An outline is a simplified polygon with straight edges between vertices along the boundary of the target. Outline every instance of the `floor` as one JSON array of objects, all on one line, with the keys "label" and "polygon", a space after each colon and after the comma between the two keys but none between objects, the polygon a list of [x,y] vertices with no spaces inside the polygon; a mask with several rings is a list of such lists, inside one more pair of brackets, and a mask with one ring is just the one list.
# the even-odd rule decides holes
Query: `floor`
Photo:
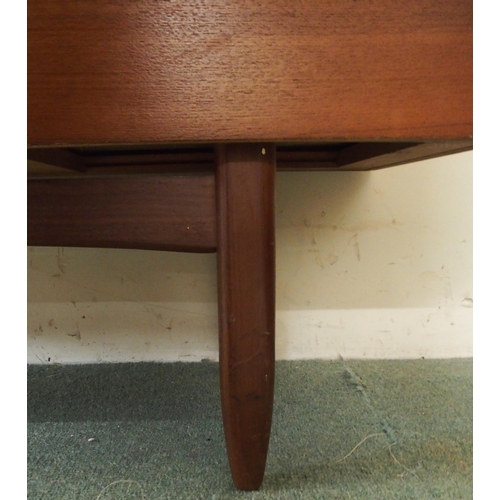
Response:
[{"label": "floor", "polygon": [[274,417],[266,474],[262,488],[257,492],[237,492],[232,485],[225,450],[219,402],[218,366],[215,362],[161,364],[139,363],[84,365],[28,365],[28,499],[100,500],[109,499],[343,499],[472,499],[472,359],[389,361],[282,361],[277,363]]}]

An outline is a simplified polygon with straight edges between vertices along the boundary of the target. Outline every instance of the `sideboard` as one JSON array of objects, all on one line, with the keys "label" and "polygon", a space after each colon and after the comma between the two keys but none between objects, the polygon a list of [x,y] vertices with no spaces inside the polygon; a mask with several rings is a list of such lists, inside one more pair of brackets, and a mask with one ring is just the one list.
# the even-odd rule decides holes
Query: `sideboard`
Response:
[{"label": "sideboard", "polygon": [[162,251],[217,252],[221,403],[229,463],[235,487],[245,490],[259,489],[264,475],[273,409],[275,305],[274,189],[275,170],[371,170],[472,149],[472,1],[398,0],[274,0],[225,2],[218,0],[28,0],[28,120],[27,143],[28,173],[28,245],[150,249]]}]

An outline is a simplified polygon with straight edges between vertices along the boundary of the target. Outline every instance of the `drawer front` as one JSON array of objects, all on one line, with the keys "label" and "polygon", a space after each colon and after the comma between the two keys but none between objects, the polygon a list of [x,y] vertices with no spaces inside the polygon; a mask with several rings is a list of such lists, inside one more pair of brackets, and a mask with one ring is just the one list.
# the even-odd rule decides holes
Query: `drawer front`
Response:
[{"label": "drawer front", "polygon": [[243,140],[320,141],[388,139],[464,139],[472,135],[472,0],[456,0],[452,2],[368,0],[313,1],[285,0],[244,1],[194,0],[169,1],[149,0],[28,0],[28,145],[70,145],[239,141]]}]

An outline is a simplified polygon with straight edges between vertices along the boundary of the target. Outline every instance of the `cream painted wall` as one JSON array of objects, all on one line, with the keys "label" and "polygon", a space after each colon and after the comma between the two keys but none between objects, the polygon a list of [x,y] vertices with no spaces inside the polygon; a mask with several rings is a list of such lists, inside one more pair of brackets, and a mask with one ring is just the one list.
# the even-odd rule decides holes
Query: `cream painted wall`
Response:
[{"label": "cream painted wall", "polygon": [[[277,179],[277,359],[335,358],[339,355],[352,358],[472,357],[472,152],[446,157],[373,172],[315,172],[279,173]],[[28,248],[28,363],[74,363],[140,361],[196,361],[205,358],[217,360],[216,256],[125,250],[56,248]]]}]

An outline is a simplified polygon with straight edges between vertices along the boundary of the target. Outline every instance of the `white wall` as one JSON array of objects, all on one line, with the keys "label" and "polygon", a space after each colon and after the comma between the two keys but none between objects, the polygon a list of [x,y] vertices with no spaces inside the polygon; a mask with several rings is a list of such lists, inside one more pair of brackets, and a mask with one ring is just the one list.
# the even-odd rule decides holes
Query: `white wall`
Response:
[{"label": "white wall", "polygon": [[[277,359],[350,357],[363,358],[472,357],[472,152],[373,172],[315,172],[279,173],[277,180]],[[216,256],[122,250],[55,248],[28,248],[28,363],[73,363],[166,360],[196,361],[204,358],[217,359]]]}]

